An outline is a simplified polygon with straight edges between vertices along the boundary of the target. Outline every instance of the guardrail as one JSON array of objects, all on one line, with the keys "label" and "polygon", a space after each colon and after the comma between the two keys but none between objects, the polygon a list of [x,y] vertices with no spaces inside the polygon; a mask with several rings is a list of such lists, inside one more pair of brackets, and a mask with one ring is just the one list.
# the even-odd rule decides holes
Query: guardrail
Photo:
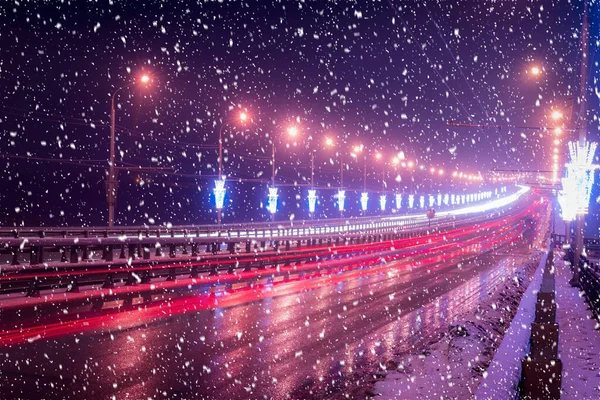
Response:
[{"label": "guardrail", "polygon": [[581,287],[584,291],[587,302],[589,303],[593,312],[596,321],[600,321],[600,274],[595,270],[586,262],[582,260],[580,271],[580,281]]},{"label": "guardrail", "polygon": [[[391,234],[405,234],[417,230],[426,230],[454,226],[458,223],[476,223],[498,215],[499,211],[480,211],[482,205],[469,207],[463,215],[460,210],[442,212],[432,222],[424,215],[379,217],[376,221],[369,217],[350,219],[308,221],[279,223],[235,224],[219,226],[130,227],[116,228],[99,227],[81,228],[22,228],[18,230],[0,228],[0,234],[12,233],[11,237],[0,237],[0,255],[11,256],[7,262],[14,266],[25,264],[33,266],[46,263],[52,259],[51,255],[59,256],[56,261],[75,263],[91,260],[99,252],[103,261],[111,264],[116,256],[121,259],[135,259],[139,257],[150,260],[154,251],[154,257],[163,257],[163,249],[168,249],[168,256],[173,259],[179,254],[189,256],[188,250],[191,246],[191,257],[197,257],[204,253],[218,254],[224,245],[231,255],[245,247],[247,253],[254,252],[260,242],[262,252],[268,245],[275,249],[285,245],[286,250],[314,244],[316,240],[337,245],[343,242],[358,240],[366,241],[385,240]],[[504,204],[505,210],[518,205],[522,195],[527,191],[523,190],[510,196],[514,199],[507,203],[502,198],[487,204]]]},{"label": "guardrail", "polygon": [[[40,289],[67,287],[69,292],[77,291],[80,285],[101,284],[103,288],[114,288],[115,282],[122,281],[127,285],[148,284],[155,278],[167,278],[167,281],[175,281],[179,275],[186,275],[192,278],[199,278],[199,273],[207,273],[214,276],[219,274],[219,270],[225,270],[232,275],[238,268],[244,272],[251,272],[253,268],[260,270],[271,266],[299,264],[312,261],[344,258],[344,262],[349,262],[345,257],[368,256],[375,260],[387,252],[400,252],[411,237],[419,236],[425,233],[436,234],[444,231],[444,236],[424,240],[414,239],[414,243],[427,247],[432,245],[449,246],[467,232],[471,232],[471,222],[465,219],[461,223],[448,226],[449,230],[434,227],[427,231],[415,230],[408,232],[352,237],[335,246],[331,237],[326,240],[311,239],[310,247],[298,246],[291,250],[287,240],[285,251],[275,247],[272,251],[238,253],[210,253],[191,259],[187,257],[154,259],[150,261],[130,259],[112,263],[99,262],[74,264],[66,263],[58,263],[14,268],[10,271],[0,272],[0,293],[19,292],[26,292],[28,296],[40,296]],[[505,217],[495,217],[493,221],[481,223],[478,237],[466,240],[461,246],[469,246],[478,243],[483,246],[493,237],[519,237],[515,232],[523,229],[522,216],[528,210],[522,210]],[[498,226],[498,220],[502,221],[500,229],[490,229]]]}]

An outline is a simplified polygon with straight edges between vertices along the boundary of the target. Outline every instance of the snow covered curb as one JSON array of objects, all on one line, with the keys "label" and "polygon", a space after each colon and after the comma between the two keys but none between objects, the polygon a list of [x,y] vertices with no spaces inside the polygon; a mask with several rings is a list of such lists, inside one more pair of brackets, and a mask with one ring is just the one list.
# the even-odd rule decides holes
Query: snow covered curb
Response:
[{"label": "snow covered curb", "polygon": [[542,257],[533,278],[521,300],[519,307],[503,339],[474,396],[477,400],[516,399],[521,372],[521,363],[528,350],[531,331],[531,325],[535,317],[535,306],[539,289],[541,285],[544,267],[548,256],[548,251]]}]

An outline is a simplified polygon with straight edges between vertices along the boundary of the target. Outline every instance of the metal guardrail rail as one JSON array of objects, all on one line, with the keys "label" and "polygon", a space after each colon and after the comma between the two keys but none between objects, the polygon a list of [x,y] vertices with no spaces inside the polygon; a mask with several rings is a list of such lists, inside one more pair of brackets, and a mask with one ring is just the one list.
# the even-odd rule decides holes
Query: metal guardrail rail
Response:
[{"label": "metal guardrail rail", "polygon": [[596,321],[600,321],[600,274],[592,268],[590,267],[588,263],[582,261],[582,265],[580,269],[580,284],[585,293],[585,296],[592,309]]}]

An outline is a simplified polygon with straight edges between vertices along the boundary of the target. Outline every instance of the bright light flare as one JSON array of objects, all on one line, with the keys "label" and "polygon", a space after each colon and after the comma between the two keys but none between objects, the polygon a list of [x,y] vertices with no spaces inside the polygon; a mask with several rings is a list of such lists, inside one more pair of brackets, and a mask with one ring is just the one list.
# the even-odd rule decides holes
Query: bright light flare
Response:
[{"label": "bright light flare", "polygon": [[142,75],[140,79],[141,82],[144,83],[148,83],[150,81],[150,77],[147,75]]},{"label": "bright light flare", "polygon": [[554,120],[558,120],[562,118],[563,116],[562,112],[558,110],[553,110],[551,114],[551,118]]},{"label": "bright light flare", "polygon": [[530,70],[531,74],[535,76],[539,76],[541,73],[541,69],[537,66],[533,66]]}]

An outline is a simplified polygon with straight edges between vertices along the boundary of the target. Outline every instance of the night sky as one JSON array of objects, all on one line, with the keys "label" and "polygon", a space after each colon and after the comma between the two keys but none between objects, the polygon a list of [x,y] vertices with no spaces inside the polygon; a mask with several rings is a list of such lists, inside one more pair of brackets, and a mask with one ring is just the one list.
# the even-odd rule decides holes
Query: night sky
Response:
[{"label": "night sky", "polygon": [[[368,154],[368,188],[380,191],[382,170],[372,156],[381,150],[388,160],[399,152],[427,167],[443,168],[446,176],[435,178],[400,171],[401,183],[389,172],[386,190],[415,190],[422,193],[477,191],[478,185],[467,185],[448,178],[452,170],[488,175],[491,168],[551,169],[552,133],[514,128],[520,126],[554,126],[549,116],[552,109],[563,109],[565,126],[576,124],[581,115],[576,99],[580,86],[582,1],[342,1],[220,2],[104,1],[60,1],[4,2],[0,8],[0,126],[3,173],[0,182],[0,224],[5,225],[102,225],[106,223],[105,171],[108,157],[111,93],[148,73],[153,79],[147,87],[136,83],[117,96],[117,147],[119,165],[133,168],[120,174],[117,221],[122,224],[213,223],[215,216],[211,200],[212,181],[217,173],[218,128],[226,121],[224,169],[230,183],[225,221],[266,220],[266,188],[271,175],[271,140],[275,140],[277,151],[277,183],[306,184],[310,176],[310,150],[316,150],[316,187],[339,186],[339,152],[348,160],[344,184],[359,192],[362,188],[362,164],[348,155],[353,145],[364,144]],[[597,4],[590,9],[589,138],[598,140],[597,36]],[[306,187],[283,188],[281,215],[306,218]],[[332,190],[322,190],[321,218],[333,213]],[[239,110],[246,110],[253,120],[242,128],[234,121]],[[488,125],[493,127],[449,127],[448,121]],[[293,142],[284,134],[293,123],[300,133]],[[597,235],[595,207],[587,234]],[[336,150],[323,147],[324,137],[335,138]],[[349,207],[357,209],[357,194],[351,194]],[[136,167],[166,168],[160,171],[135,171]],[[529,70],[538,65],[543,72],[535,78]],[[567,148],[564,139],[560,154],[564,163]]]}]

